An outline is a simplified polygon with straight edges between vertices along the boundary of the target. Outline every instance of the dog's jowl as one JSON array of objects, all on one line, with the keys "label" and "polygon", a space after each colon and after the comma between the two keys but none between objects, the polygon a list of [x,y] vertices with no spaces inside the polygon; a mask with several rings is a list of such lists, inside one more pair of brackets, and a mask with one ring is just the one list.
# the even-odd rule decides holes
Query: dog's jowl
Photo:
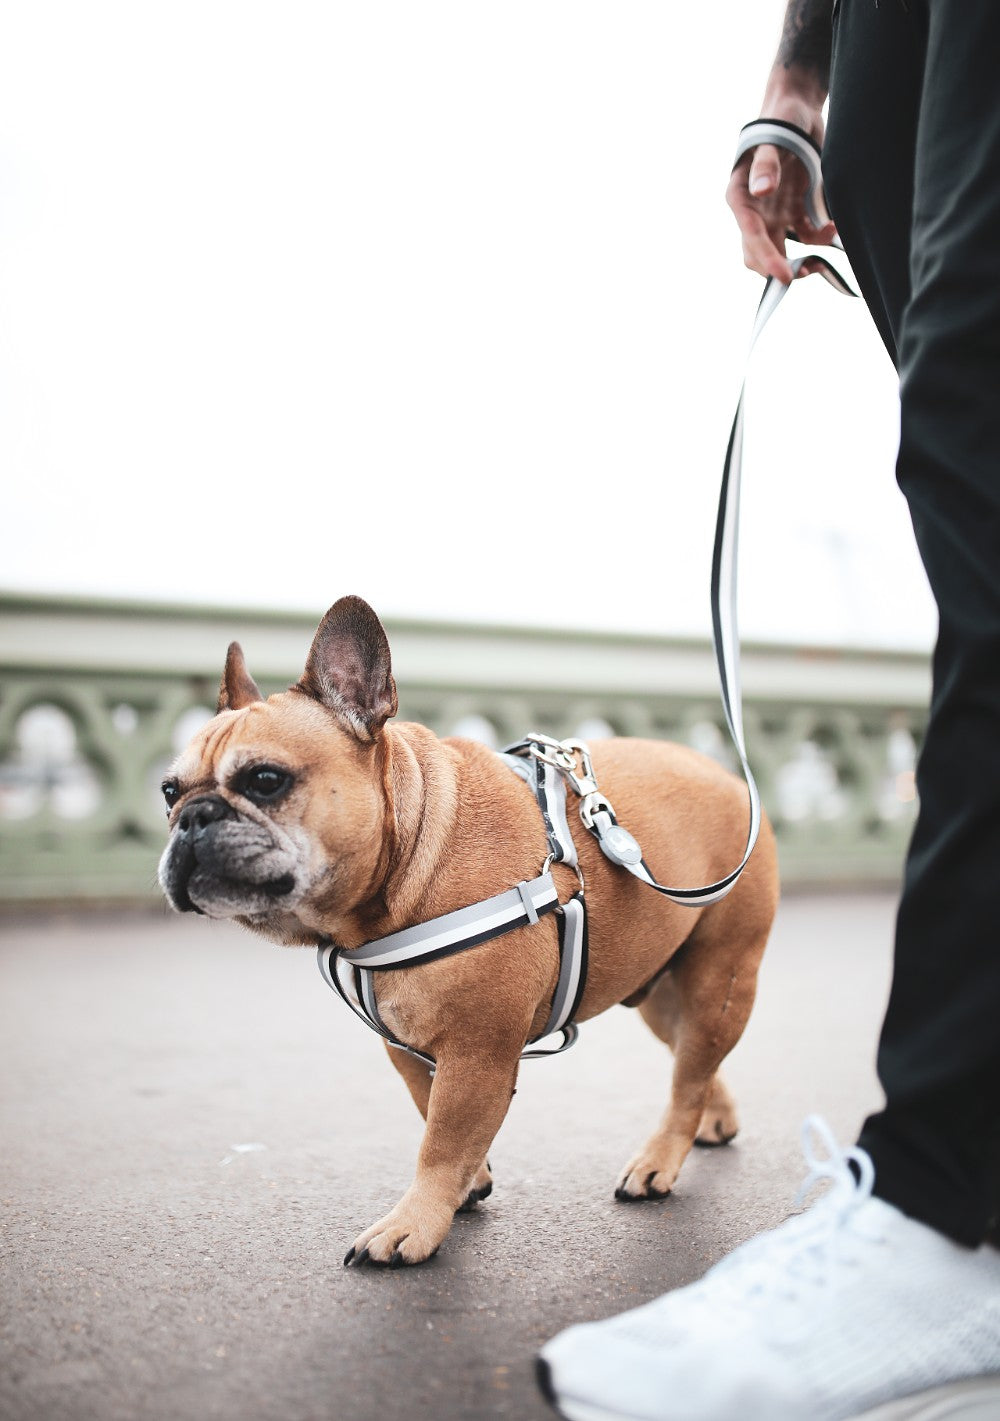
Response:
[{"label": "dog's jowl", "polygon": [[[766,821],[749,864],[727,897],[700,907],[682,906],[646,888],[605,854],[568,804],[578,865],[553,860],[547,825],[529,785],[502,757],[472,740],[440,739],[418,723],[395,723],[396,693],[385,630],[367,603],[350,596],[332,606],[317,630],[300,682],[264,700],[235,643],[229,648],[216,715],[180,754],[164,784],[171,834],[160,864],[160,883],[175,909],[235,920],[279,943],[350,951],[495,898],[526,901],[513,925],[464,948],[377,972],[376,1018],[390,1039],[387,1051],[427,1122],[413,1182],[396,1206],[356,1238],[347,1259],[396,1264],[420,1263],[439,1249],[457,1209],[471,1207],[491,1191],[487,1152],[509,1106],[524,1045],[545,1030],[562,986],[560,917],[585,883],[587,968],[574,1019],[581,1022],[620,1002],[633,1005],[675,1056],[670,1096],[663,1118],[621,1171],[616,1193],[623,1200],[657,1199],[670,1191],[694,1140],[721,1144],[737,1133],[736,1109],[718,1069],[745,1027],[778,895],[775,843]],[[739,863],[747,837],[747,792],[739,779],[689,748],[658,741],[608,739],[592,745],[593,777],[661,883],[713,884]],[[532,904],[526,888],[543,881],[556,891]]]}]

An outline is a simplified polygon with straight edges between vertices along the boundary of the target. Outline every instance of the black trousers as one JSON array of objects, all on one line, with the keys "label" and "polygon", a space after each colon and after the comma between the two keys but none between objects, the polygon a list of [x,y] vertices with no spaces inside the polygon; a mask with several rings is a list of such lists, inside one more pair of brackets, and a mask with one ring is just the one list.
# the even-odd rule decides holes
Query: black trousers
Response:
[{"label": "black trousers", "polygon": [[834,52],[824,178],[831,210],[866,300],[900,377],[901,433],[897,473],[939,613],[930,722],[918,765],[919,815],[908,857],[897,926],[893,984],[877,1057],[887,1107],[866,1122],[859,1141],[876,1163],[875,1193],[962,1243],[974,1246],[995,1233],[1000,1212],[1000,5],[994,0],[842,0],[834,15]]}]

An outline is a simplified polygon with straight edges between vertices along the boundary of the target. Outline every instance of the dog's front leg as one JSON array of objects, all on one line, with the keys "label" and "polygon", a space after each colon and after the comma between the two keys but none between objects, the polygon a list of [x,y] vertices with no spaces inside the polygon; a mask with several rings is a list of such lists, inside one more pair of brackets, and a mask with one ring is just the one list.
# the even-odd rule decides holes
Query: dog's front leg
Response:
[{"label": "dog's front leg", "polygon": [[447,1234],[455,1213],[469,1197],[490,1146],[504,1118],[514,1090],[521,1041],[507,1051],[441,1052],[431,1086],[426,1111],[426,1127],[413,1183],[390,1213],[359,1235],[345,1259],[345,1263],[370,1261],[397,1266],[422,1262],[435,1253]]},{"label": "dog's front leg", "polygon": [[[386,1041],[385,1048],[390,1059],[402,1077],[423,1119],[427,1119],[433,1077],[430,1068],[421,1060]],[[470,1212],[492,1192],[492,1175],[488,1160],[484,1158],[471,1183],[467,1194],[458,1212]]]}]

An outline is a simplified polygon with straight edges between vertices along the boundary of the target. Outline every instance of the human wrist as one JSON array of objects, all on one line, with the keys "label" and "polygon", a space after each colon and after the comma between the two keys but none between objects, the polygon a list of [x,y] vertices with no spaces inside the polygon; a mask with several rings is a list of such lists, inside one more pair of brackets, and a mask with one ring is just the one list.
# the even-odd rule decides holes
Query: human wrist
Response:
[{"label": "human wrist", "polygon": [[766,86],[759,116],[793,123],[808,133],[822,132],[822,111],[827,95],[824,79],[816,70],[797,65],[776,64]]}]

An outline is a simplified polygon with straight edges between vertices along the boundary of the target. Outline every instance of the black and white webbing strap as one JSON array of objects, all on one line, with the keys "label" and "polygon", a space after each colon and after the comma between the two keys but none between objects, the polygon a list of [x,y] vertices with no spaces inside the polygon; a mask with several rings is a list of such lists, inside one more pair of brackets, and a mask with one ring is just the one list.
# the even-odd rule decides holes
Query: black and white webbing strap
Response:
[{"label": "black and white webbing strap", "polygon": [[[561,744],[537,735],[509,748],[509,753],[535,756],[541,763],[554,763],[581,797],[580,812],[583,823],[597,839],[605,856],[672,901],[687,906],[704,906],[720,900],[732,889],[749,861],[761,827],[760,795],[748,761],[743,721],[737,607],[738,538],[744,418],[745,385],[741,389],[725,459],[718,509],[712,567],[711,600],[714,644],[724,715],[748,790],[750,820],[743,858],[733,870],[714,883],[692,888],[668,887],[657,882],[633,836],[617,821],[612,806],[596,786],[585,745],[570,740]],[[808,180],[805,202],[808,215],[817,229],[830,221],[822,188],[820,148],[809,135],[794,125],[776,120],[759,120],[745,126],[741,132],[735,162],[751,149],[767,142],[791,151],[804,165]],[[770,277],[765,285],[752,330],[748,359],[760,334],[790,288]],[[825,259],[813,256],[791,261],[793,275],[797,275],[805,260],[841,294],[857,294]],[[577,757],[583,755],[583,772],[577,773]]]},{"label": "black and white webbing strap", "polygon": [[[579,813],[584,826],[596,839],[606,857],[664,896],[684,906],[703,906],[718,900],[733,887],[748,860],[759,830],[760,818],[759,796],[744,755],[744,767],[751,801],[751,819],[748,844],[743,861],[735,871],[719,882],[699,888],[670,888],[659,883],[644,859],[642,849],[632,834],[618,822],[613,806],[598,785],[588,746],[580,740],[571,739],[560,742],[541,734],[532,734],[506,751],[503,757],[509,761],[524,756],[529,764],[544,765],[547,777],[562,777],[580,798]],[[559,831],[552,830],[549,838],[550,850],[555,851]],[[562,823],[566,822],[563,804]]]},{"label": "black and white webbing strap", "polygon": [[[711,602],[714,640],[724,714],[750,793],[751,815],[747,848],[741,864],[725,878],[696,894],[692,902],[714,901],[705,894],[721,897],[735,882],[748,860],[759,830],[760,814],[759,797],[747,760],[743,728],[737,616],[737,559],[740,494],[741,490],[745,384],[741,388],[724,463],[713,555]],[[801,161],[809,177],[804,203],[810,219],[817,228],[830,221],[823,191],[820,149],[813,139],[795,125],[777,120],[761,120],[747,124],[741,131],[735,162],[751,149],[766,143],[785,148]],[[791,288],[771,277],[766,281],[755,318],[748,351],[748,360],[763,329]],[[792,276],[797,276],[805,261],[841,295],[857,295],[836,269],[824,258],[813,255],[791,260]],[[839,237],[832,244],[840,248]],[[684,894],[673,895],[683,901]]]},{"label": "black and white webbing strap", "polygon": [[540,743],[539,737],[531,736],[500,753],[500,757],[514,773],[524,780],[532,791],[540,810],[545,828],[551,862],[561,862],[574,869],[578,866],[577,850],[569,828],[566,810],[566,784],[563,771],[550,756],[534,756],[529,748]]},{"label": "black and white webbing strap", "polygon": [[[760,830],[760,797],[748,763],[743,724],[737,608],[738,533],[742,470],[745,382],[741,389],[726,454],[720,492],[713,557],[711,591],[714,646],[719,673],[721,696],[726,722],[749,790],[750,820],[746,849],[739,866],[716,883],[694,890],[668,890],[654,882],[650,884],[676,901],[698,905],[717,901],[733,887],[748,862]],[[791,124],[773,120],[758,120],[742,128],[736,156],[736,163],[749,149],[767,143],[786,148],[802,161],[809,177],[805,208],[817,228],[829,221],[822,185],[819,148],[808,134]],[[751,335],[747,360],[765,326],[791,288],[771,277],[765,283]],[[790,264],[796,277],[805,261],[842,295],[857,295],[834,267],[824,259],[814,255],[793,260]],[[641,862],[622,864],[646,882],[648,871]]]}]

